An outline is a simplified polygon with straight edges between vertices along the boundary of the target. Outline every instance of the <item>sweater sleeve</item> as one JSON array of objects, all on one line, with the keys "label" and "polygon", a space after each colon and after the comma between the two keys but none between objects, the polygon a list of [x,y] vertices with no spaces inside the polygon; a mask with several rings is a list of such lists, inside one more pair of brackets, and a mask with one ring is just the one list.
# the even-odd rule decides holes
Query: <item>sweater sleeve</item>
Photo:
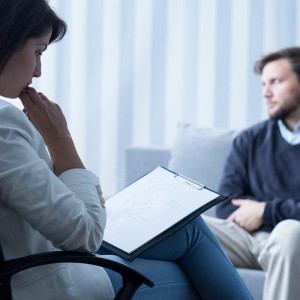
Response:
[{"label": "sweater sleeve", "polygon": [[265,224],[274,227],[281,221],[288,219],[292,219],[300,221],[300,203],[299,199],[291,199],[293,198],[283,199],[276,198],[271,201],[267,201],[263,216],[263,220]]},{"label": "sweater sleeve", "polygon": [[40,158],[36,149],[44,142],[38,133],[31,125],[21,111],[17,111],[9,107],[1,107],[0,142],[1,155],[0,160],[0,205],[12,211],[53,244],[57,248],[68,250],[95,251],[99,249],[102,241],[106,220],[106,214],[98,179],[93,173],[83,169],[74,169],[66,171],[58,177],[51,170],[44,159]]},{"label": "sweater sleeve", "polygon": [[300,206],[299,169],[299,159],[300,149],[299,145],[292,146],[285,142],[279,132],[277,122],[269,121],[243,131],[234,141],[231,151],[226,163],[219,189],[220,193],[228,197],[228,200],[217,207],[217,216],[221,218],[226,218],[237,208],[231,204],[231,200],[235,198],[242,199],[249,199],[267,203],[266,204],[263,215],[263,224],[260,230],[270,231],[281,221],[288,219],[300,220]]},{"label": "sweater sleeve", "polygon": [[229,198],[217,206],[217,217],[226,219],[236,208],[235,206],[231,204],[231,200],[236,198],[243,199],[254,199],[253,195],[251,195],[249,187],[249,182],[247,172],[248,165],[247,158],[247,154],[249,150],[249,137],[245,131],[238,135],[233,142],[232,148],[229,155],[224,168],[222,178],[220,182],[219,192],[223,195]]}]

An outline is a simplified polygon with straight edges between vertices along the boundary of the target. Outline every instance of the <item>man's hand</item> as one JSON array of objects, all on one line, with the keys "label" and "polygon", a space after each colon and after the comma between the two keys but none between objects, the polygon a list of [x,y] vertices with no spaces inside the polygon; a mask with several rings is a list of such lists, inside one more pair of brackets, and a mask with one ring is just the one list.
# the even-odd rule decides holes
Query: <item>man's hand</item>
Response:
[{"label": "man's hand", "polygon": [[249,232],[252,232],[260,227],[263,223],[263,214],[266,203],[264,202],[260,202],[252,200],[244,199],[233,199],[232,202],[233,205],[239,207],[227,218],[230,220],[234,222]]}]

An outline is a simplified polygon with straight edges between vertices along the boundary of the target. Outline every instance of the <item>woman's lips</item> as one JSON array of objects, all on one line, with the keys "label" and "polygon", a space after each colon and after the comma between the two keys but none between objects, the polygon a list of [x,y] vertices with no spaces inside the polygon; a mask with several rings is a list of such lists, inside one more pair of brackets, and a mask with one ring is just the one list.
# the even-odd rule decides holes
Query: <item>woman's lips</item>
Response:
[{"label": "woman's lips", "polygon": [[22,92],[26,92],[28,88],[31,83],[26,83],[28,84],[24,87],[23,88],[21,91]]}]

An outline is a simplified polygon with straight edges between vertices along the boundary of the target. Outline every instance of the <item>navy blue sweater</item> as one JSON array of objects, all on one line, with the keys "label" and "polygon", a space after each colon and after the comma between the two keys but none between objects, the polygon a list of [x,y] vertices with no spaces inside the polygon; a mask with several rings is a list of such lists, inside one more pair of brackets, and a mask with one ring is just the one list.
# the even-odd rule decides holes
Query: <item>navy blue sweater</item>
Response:
[{"label": "navy blue sweater", "polygon": [[263,225],[259,230],[270,232],[276,225],[279,222],[286,219],[293,219],[300,220],[300,144],[296,145],[291,145],[282,138],[277,122],[272,120],[268,120],[251,127],[244,131],[234,140],[231,152],[226,163],[219,189],[219,192],[230,199],[220,204],[217,208],[217,215],[221,218],[227,218],[237,207],[233,206],[230,201],[235,198],[250,199],[261,201],[265,201],[266,205],[263,216]]}]

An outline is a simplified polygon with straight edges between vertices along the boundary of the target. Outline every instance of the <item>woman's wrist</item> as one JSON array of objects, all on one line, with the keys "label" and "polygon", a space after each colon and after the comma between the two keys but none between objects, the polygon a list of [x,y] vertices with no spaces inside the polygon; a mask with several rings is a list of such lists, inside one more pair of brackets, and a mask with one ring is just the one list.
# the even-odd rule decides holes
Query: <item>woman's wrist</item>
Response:
[{"label": "woman's wrist", "polygon": [[85,168],[79,156],[72,138],[69,134],[68,136],[60,137],[54,140],[47,144],[48,149],[52,160],[54,172],[57,176],[63,172],[70,169],[79,168],[83,169]]}]

